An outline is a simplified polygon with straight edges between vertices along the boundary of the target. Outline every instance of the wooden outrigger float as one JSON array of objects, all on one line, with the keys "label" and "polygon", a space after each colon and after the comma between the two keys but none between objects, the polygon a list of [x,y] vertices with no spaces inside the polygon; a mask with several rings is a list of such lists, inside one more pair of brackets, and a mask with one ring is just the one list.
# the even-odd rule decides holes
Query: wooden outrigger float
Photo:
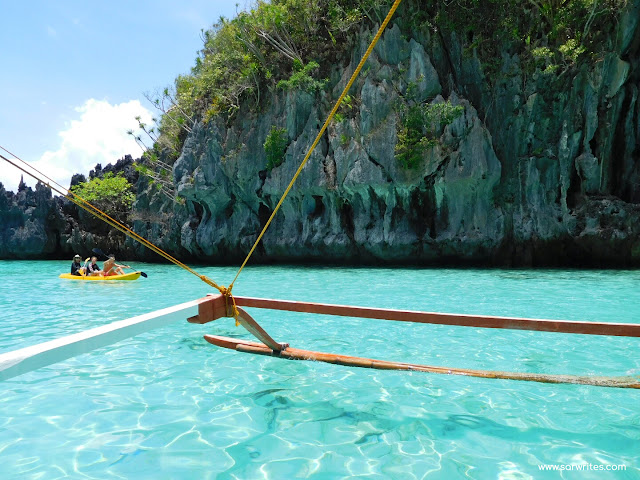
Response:
[{"label": "wooden outrigger float", "polygon": [[330,315],[455,326],[525,330],[577,334],[640,337],[640,324],[585,322],[450,314],[325,304],[245,297],[233,297],[234,304],[224,295],[216,295],[198,304],[198,315],[188,318],[189,323],[205,324],[223,317],[233,317],[262,343],[214,335],[204,335],[205,340],[214,345],[240,352],[277,357],[282,359],[316,361],[346,366],[387,370],[414,371],[485,378],[517,380],[559,384],[563,383],[622,388],[640,389],[640,378],[562,375],[496,371],[476,370],[395,362],[298,349],[276,341],[241,307],[248,307]]}]

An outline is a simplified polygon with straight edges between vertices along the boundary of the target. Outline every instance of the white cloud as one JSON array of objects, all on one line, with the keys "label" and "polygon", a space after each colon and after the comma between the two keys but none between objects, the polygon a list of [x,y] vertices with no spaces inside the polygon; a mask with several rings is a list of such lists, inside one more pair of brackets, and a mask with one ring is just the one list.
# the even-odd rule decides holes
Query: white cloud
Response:
[{"label": "white cloud", "polygon": [[[106,101],[91,99],[75,109],[80,118],[70,121],[66,128],[58,134],[61,138],[61,144],[56,150],[46,151],[37,161],[32,162],[33,166],[65,187],[69,187],[71,176],[75,173],[87,174],[98,162],[104,166],[109,163],[114,163],[126,154],[136,157],[143,153],[132,137],[125,132],[130,129],[138,131],[135,116],[140,116],[143,122],[151,124],[153,115],[136,100],[114,105]],[[0,180],[8,190],[16,190],[20,177],[20,172],[5,163],[0,170]],[[33,186],[36,182],[24,176],[26,183]]]}]

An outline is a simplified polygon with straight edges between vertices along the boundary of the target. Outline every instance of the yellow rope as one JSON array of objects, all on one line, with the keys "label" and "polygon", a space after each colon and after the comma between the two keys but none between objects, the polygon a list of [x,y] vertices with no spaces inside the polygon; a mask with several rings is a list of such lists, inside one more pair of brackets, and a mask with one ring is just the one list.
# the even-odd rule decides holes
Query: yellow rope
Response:
[{"label": "yellow rope", "polygon": [[267,230],[280,207],[296,181],[334,116],[347,93],[356,79],[373,49],[378,41],[402,0],[395,0],[385,19],[380,27],[361,60],[331,111],[315,139],[286,189],[252,247],[236,274],[228,289],[231,291],[237,279],[262,238]]}]

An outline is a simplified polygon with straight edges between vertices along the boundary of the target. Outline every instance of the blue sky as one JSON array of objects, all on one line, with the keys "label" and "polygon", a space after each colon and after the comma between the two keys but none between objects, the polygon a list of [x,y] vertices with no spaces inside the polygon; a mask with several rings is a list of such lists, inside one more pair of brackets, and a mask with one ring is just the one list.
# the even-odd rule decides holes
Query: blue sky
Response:
[{"label": "blue sky", "polygon": [[[154,0],[96,2],[76,0],[36,1],[25,2],[0,0],[0,132],[0,144],[25,160],[31,162],[67,187],[71,171],[88,169],[98,162],[114,161],[125,153],[140,155],[124,132],[136,122],[132,118],[139,113],[148,118],[155,113],[142,93],[169,85],[177,75],[189,71],[201,46],[200,29],[209,27],[222,16],[229,18],[235,15],[237,2],[216,0]],[[15,190],[20,175],[10,165],[0,162],[0,180],[8,190]],[[248,1],[241,0],[239,8],[246,8]]]}]

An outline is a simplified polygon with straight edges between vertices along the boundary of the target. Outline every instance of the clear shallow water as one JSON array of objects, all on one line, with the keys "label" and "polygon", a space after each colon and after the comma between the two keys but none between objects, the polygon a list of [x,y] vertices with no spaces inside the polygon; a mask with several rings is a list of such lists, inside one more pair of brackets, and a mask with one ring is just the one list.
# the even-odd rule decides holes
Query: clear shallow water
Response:
[{"label": "clear shallow water", "polygon": [[[202,326],[178,323],[0,384],[0,478],[151,478],[155,479],[230,478],[248,479],[313,478],[437,478],[509,479],[546,478],[640,478],[640,391],[623,390],[353,369],[309,362],[290,362],[216,349],[201,338],[204,333],[251,338],[229,318]],[[435,270],[274,267],[251,267],[242,274],[234,292],[244,295],[436,311],[599,321],[640,322],[640,272],[584,271]],[[254,316],[275,338],[301,348],[455,367],[579,374],[640,375],[639,340],[407,324],[255,310]],[[90,284],[58,280],[57,274],[69,266],[64,262],[0,262],[0,353],[199,297],[211,291],[201,282],[173,266],[141,265],[150,278],[119,284]],[[625,464],[627,472],[540,472],[538,464]],[[203,267],[198,270],[225,284],[236,269]]]}]

